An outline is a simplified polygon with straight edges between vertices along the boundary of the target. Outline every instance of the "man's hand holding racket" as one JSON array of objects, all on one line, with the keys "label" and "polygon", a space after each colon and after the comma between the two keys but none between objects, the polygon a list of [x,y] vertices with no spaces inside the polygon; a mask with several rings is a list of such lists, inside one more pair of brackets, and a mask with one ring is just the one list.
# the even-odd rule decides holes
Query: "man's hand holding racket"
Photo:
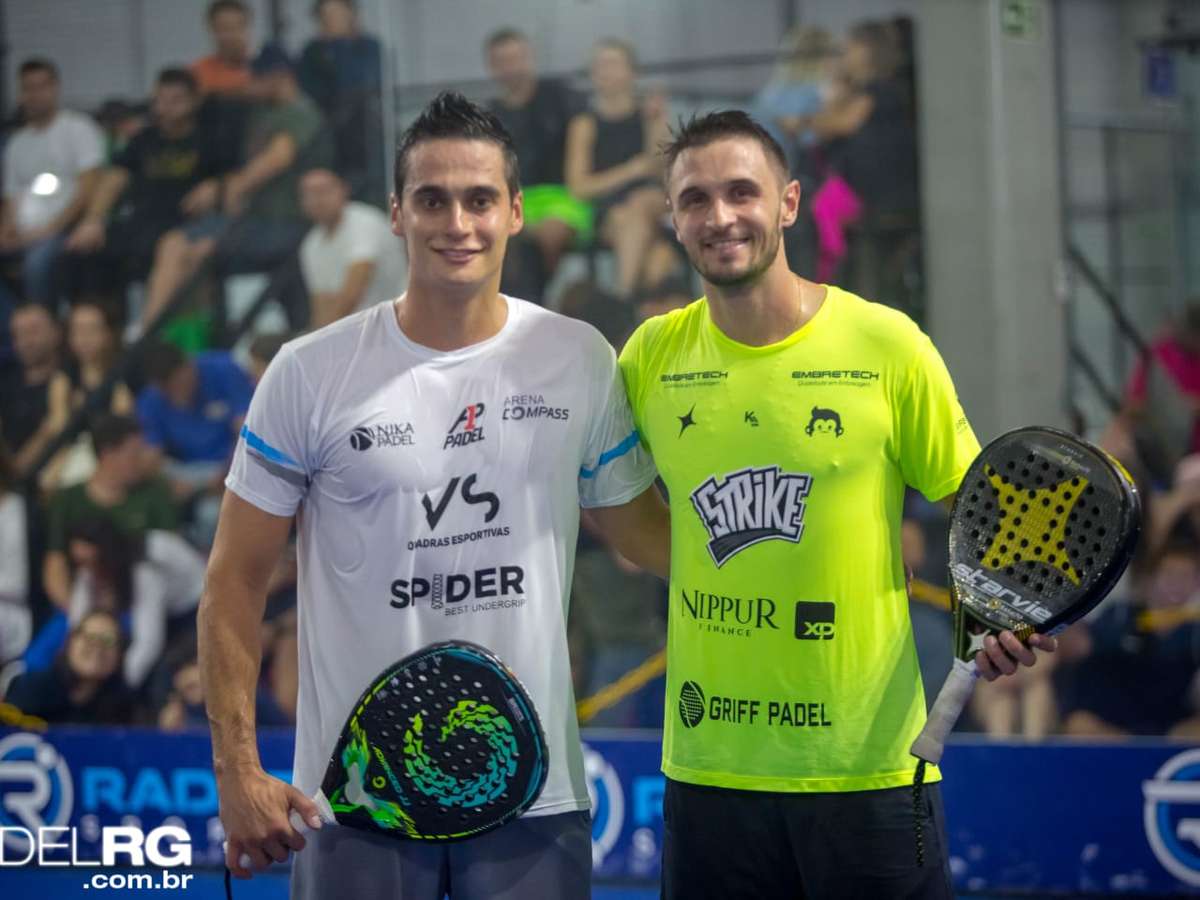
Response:
[{"label": "man's hand holding racket", "polygon": [[219,777],[220,817],[226,832],[225,863],[233,877],[249,879],[255,871],[265,870],[272,862],[286,862],[290,852],[303,850],[306,843],[303,832],[321,827],[322,821],[315,802],[296,788],[270,775],[259,767],[248,767]]},{"label": "man's hand holding racket", "polygon": [[1036,662],[1035,649],[1045,652],[1054,652],[1057,648],[1057,639],[1053,636],[1035,633],[1025,642],[1020,641],[1011,631],[1005,630],[994,636],[989,635],[984,638],[982,649],[976,653],[975,660],[980,677],[989,682],[994,681],[999,677],[1013,675],[1020,666],[1033,666]]}]

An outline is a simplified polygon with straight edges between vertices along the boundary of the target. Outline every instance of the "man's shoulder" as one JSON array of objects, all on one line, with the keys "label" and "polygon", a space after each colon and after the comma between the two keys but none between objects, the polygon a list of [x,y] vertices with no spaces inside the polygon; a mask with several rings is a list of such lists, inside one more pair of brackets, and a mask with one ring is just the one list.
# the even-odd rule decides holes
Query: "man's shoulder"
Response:
[{"label": "man's shoulder", "polygon": [[390,221],[386,214],[376,206],[360,201],[349,201],[344,210],[345,224],[353,228],[369,229],[373,231],[386,231],[391,234]]},{"label": "man's shoulder", "polygon": [[893,358],[906,358],[916,353],[928,343],[928,338],[917,323],[904,312],[881,303],[868,300],[842,289],[830,286],[826,302],[837,303],[837,332],[840,337],[860,341],[873,346]]},{"label": "man's shoulder", "polygon": [[528,338],[544,342],[546,347],[558,347],[572,353],[583,351],[592,354],[606,354],[612,352],[611,346],[601,333],[588,322],[559,313],[522,299],[509,297],[516,305],[521,318],[521,331]]},{"label": "man's shoulder", "polygon": [[645,356],[663,348],[682,344],[695,336],[696,329],[707,319],[707,300],[702,297],[684,306],[650,318],[636,328],[627,345]]}]

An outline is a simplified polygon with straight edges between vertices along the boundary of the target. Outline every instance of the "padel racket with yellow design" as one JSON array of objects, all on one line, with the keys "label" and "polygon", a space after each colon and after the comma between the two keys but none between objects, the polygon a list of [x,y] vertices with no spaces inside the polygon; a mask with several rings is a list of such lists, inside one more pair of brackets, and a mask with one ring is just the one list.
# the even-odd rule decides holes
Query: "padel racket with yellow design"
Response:
[{"label": "padel racket with yellow design", "polygon": [[[526,812],[540,795],[548,773],[547,745],[535,707],[514,673],[489,650],[467,642],[453,641],[432,645],[391,666],[375,678],[356,703],[343,728],[314,801],[323,821],[406,840],[448,842],[470,838],[501,826]],[[303,834],[311,830],[293,810],[290,823]],[[240,864],[248,868],[251,860],[244,855]]]},{"label": "padel racket with yellow design", "polygon": [[918,758],[935,764],[940,760],[946,738],[968,700],[979,674],[974,658],[986,635],[1010,629],[1022,641],[1034,634],[1054,634],[1092,610],[1111,590],[1131,560],[1141,525],[1141,507],[1137,489],[1125,469],[1103,450],[1065,432],[1041,426],[1013,430],[986,446],[964,475],[951,513],[949,535],[949,571],[955,620],[955,661],[911,752]]}]

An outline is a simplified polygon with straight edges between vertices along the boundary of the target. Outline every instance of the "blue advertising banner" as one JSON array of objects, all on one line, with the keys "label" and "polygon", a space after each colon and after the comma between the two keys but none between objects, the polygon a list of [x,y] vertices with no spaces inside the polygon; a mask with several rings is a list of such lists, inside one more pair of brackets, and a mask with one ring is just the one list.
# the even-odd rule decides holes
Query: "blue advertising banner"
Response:
[{"label": "blue advertising banner", "polygon": [[[1005,744],[959,738],[947,749],[943,769],[952,868],[958,889],[974,891],[1200,894],[1200,749],[1166,742]],[[220,865],[222,833],[207,733],[167,734],[153,731],[61,728],[42,733],[0,730],[0,889],[18,867],[28,884],[31,867],[100,866],[106,849],[125,848],[116,865],[175,865],[178,871]],[[585,731],[585,764],[593,811],[593,853],[597,880],[657,881],[662,836],[660,746],[656,733]],[[263,733],[259,747],[265,767],[281,777],[288,777],[292,750],[291,732]],[[186,863],[180,847],[191,845]]]}]

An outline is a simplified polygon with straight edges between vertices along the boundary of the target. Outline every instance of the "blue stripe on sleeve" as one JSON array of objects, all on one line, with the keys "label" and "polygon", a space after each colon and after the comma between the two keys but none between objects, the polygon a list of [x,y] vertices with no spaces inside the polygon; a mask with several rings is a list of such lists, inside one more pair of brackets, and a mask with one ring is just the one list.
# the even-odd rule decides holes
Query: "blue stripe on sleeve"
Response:
[{"label": "blue stripe on sleeve", "polygon": [[299,463],[286,454],[273,447],[243,424],[240,434],[250,448],[256,451],[269,461],[291,466],[297,469],[304,468]]},{"label": "blue stripe on sleeve", "polygon": [[635,429],[622,441],[614,447],[602,453],[595,468],[591,469],[580,467],[580,478],[593,478],[604,465],[624,455],[636,447],[640,440],[639,432]]}]

